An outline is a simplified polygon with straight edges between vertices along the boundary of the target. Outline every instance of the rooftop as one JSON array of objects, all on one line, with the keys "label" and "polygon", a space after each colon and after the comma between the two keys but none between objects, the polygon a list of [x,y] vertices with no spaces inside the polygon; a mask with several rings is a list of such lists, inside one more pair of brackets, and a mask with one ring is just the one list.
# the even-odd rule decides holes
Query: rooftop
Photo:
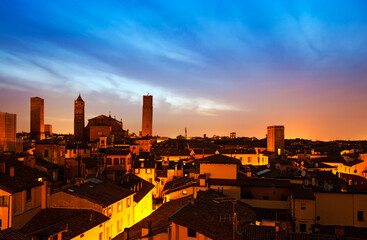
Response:
[{"label": "rooftop", "polygon": [[236,164],[241,165],[241,161],[235,158],[234,158],[219,154],[218,154],[211,156],[200,159],[198,159],[198,161],[201,165],[203,163],[216,164]]},{"label": "rooftop", "polygon": [[78,186],[74,186],[67,189],[61,190],[67,193],[90,201],[100,205],[106,207],[135,193],[128,189],[122,187],[110,182],[104,181],[89,181]]}]

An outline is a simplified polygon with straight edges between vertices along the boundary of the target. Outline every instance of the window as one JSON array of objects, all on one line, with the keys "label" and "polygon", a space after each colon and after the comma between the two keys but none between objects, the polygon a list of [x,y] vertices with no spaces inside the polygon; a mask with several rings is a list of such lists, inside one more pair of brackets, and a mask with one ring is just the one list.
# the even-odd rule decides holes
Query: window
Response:
[{"label": "window", "polygon": [[117,224],[117,232],[120,232],[120,223],[118,219]]},{"label": "window", "polygon": [[152,178],[148,178],[148,180],[151,184],[152,182]]},{"label": "window", "polygon": [[151,173],[151,169],[146,169],[146,174],[150,174]]},{"label": "window", "polygon": [[135,174],[139,174],[140,173],[140,169],[135,169]]},{"label": "window", "polygon": [[119,165],[119,158],[114,158],[114,165]]},{"label": "window", "polygon": [[75,150],[74,148],[73,153],[76,154],[76,149]]},{"label": "window", "polygon": [[0,218],[0,231],[2,228],[2,220]]},{"label": "window", "polygon": [[27,189],[26,192],[26,199],[27,201],[31,201],[32,197],[32,196],[31,192],[32,193],[31,189]]},{"label": "window", "polygon": [[190,237],[196,237],[196,231],[190,228],[188,228],[187,231],[187,236]]},{"label": "window", "polygon": [[106,165],[112,165],[112,159],[110,158],[106,158]]},{"label": "window", "polygon": [[248,157],[248,163],[251,163],[251,157]]},{"label": "window", "polygon": [[119,213],[121,210],[121,206],[120,202],[117,203],[118,211]]},{"label": "window", "polygon": [[364,221],[363,211],[358,211],[357,215],[358,219],[358,221]]},{"label": "window", "polygon": [[8,196],[0,196],[0,206],[8,206]]},{"label": "window", "polygon": [[102,232],[100,233],[99,234],[99,240],[103,240],[103,232]]},{"label": "window", "polygon": [[131,203],[131,201],[130,197],[129,197],[126,202],[127,207],[130,207]]},{"label": "window", "polygon": [[44,151],[44,155],[45,159],[47,157],[49,157],[49,151],[47,150]]},{"label": "window", "polygon": [[300,232],[306,232],[306,224],[301,224],[299,225],[300,227]]},{"label": "window", "polygon": [[301,203],[301,210],[305,210],[306,208],[306,203]]},{"label": "window", "polygon": [[125,158],[121,158],[120,161],[121,159],[121,164],[125,165]]},{"label": "window", "polygon": [[260,157],[257,157],[258,163],[260,163]]}]

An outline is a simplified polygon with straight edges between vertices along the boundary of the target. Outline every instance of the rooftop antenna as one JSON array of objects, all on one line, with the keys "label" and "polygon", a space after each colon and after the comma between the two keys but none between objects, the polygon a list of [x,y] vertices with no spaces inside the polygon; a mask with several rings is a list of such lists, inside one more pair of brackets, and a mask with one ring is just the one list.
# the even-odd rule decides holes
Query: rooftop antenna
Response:
[{"label": "rooftop antenna", "polygon": [[187,138],[187,128],[185,126],[185,138]]}]

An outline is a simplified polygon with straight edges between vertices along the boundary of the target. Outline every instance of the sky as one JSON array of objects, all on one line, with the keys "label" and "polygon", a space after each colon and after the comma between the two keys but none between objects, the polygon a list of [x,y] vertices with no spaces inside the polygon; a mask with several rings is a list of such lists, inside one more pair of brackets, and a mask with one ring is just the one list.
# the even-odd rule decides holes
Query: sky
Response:
[{"label": "sky", "polygon": [[85,102],[86,120],[102,114],[122,119],[125,129],[138,134],[141,129],[142,96],[148,93],[154,97],[153,135],[175,137],[183,133],[186,126],[189,136],[215,135],[229,136],[230,132],[236,132],[238,136],[265,138],[267,125],[285,125],[285,138],[304,138],[318,140],[354,139],[358,140],[367,139],[367,2],[348,0],[267,1],[263,0],[245,1],[190,0],[184,1],[154,1],[108,0],[104,1],[32,0],[2,0],[0,11],[0,112],[17,113],[17,131],[29,131],[30,97],[38,96],[45,99],[45,124],[53,124],[53,131],[57,133],[73,133],[73,115],[74,101],[80,93]]}]

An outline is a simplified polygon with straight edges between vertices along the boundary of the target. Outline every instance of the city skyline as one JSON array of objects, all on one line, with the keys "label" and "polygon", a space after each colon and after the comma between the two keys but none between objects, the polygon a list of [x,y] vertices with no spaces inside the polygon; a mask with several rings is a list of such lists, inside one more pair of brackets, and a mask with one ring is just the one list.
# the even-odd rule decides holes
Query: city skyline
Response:
[{"label": "city skyline", "polygon": [[73,105],[80,91],[85,104],[85,121],[101,114],[114,116],[124,122],[124,128],[138,134],[141,129],[141,118],[142,96],[148,93],[154,96],[154,118],[153,135],[176,137],[188,129],[188,136],[228,135],[235,131],[238,136],[265,138],[268,125],[285,125],[285,138],[303,138],[324,140],[347,139],[360,140],[367,139],[367,120],[366,71],[367,16],[366,5],[363,1],[323,1],[286,2],[260,1],[238,4],[227,4],[217,1],[207,4],[194,1],[186,4],[159,2],[138,3],[130,1],[112,1],[102,4],[81,1],[77,3],[40,1],[37,6],[27,1],[17,2],[5,1],[0,15],[0,111],[17,114],[17,131],[30,131],[29,98],[37,96],[45,99],[44,124],[52,124],[54,133],[73,133]]}]

